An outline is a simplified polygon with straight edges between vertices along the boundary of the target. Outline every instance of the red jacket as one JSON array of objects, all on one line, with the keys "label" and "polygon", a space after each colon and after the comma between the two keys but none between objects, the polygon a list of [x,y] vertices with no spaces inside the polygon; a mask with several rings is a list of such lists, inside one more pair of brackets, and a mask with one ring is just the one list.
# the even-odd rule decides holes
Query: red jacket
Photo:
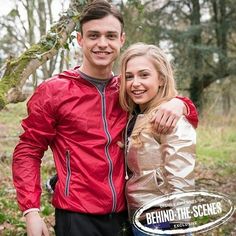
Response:
[{"label": "red jacket", "polygon": [[[40,165],[45,149],[46,151],[49,145],[52,151],[58,175],[58,179],[53,197],[53,203],[54,207],[82,213],[105,214],[112,212],[119,212],[126,209],[125,203],[124,186],[125,182],[124,163],[124,153],[117,143],[123,139],[122,133],[127,121],[127,113],[122,110],[119,104],[118,96],[119,82],[117,76],[110,80],[105,89],[104,93],[100,93],[94,85],[80,77],[76,69],[65,72],[50,79],[43,83],[38,87],[28,103],[28,117],[21,122],[25,132],[20,137],[20,141],[15,149],[13,157],[13,178],[17,193],[17,197],[20,208],[23,211],[32,208],[40,208],[40,197],[41,193],[40,180]],[[196,109],[190,100],[186,98],[180,98],[187,103],[190,110],[189,121],[196,126],[197,122],[197,116]]]}]

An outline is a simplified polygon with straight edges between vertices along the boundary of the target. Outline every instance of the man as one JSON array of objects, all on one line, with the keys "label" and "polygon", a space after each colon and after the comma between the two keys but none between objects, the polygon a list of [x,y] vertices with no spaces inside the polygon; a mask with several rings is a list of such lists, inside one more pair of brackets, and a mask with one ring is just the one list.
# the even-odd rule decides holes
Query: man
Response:
[{"label": "man", "polygon": [[[37,89],[28,103],[28,117],[21,122],[25,132],[20,136],[20,140],[15,149],[13,157],[13,178],[16,189],[19,206],[26,218],[27,232],[30,236],[48,235],[48,231],[39,213],[41,188],[40,187],[40,166],[44,151],[50,146],[54,157],[58,178],[55,189],[52,202],[56,210],[56,224],[55,229],[56,235],[97,236],[120,236],[128,228],[124,227],[127,218],[124,190],[125,179],[124,174],[124,158],[123,150],[119,145],[123,140],[122,134],[127,120],[127,114],[121,109],[118,98],[119,78],[112,75],[112,67],[115,60],[118,56],[125,40],[122,16],[116,8],[103,0],[98,0],[86,6],[80,18],[81,32],[78,33],[78,42],[83,51],[83,62],[81,66],[57,75],[41,84]],[[165,106],[169,107],[157,113],[154,125],[166,133],[177,122],[178,118],[183,112],[185,106],[180,100],[176,99]],[[186,99],[189,111],[188,119],[197,122],[196,110],[191,102]],[[169,111],[178,103],[175,113]]]}]

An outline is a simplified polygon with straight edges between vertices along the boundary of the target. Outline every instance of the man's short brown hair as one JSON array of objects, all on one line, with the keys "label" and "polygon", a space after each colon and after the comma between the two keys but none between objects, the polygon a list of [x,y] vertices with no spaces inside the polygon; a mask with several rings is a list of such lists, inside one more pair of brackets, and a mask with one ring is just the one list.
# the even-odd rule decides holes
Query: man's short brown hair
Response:
[{"label": "man's short brown hair", "polygon": [[87,4],[83,10],[80,17],[80,30],[82,34],[82,30],[83,24],[91,20],[100,19],[101,19],[109,15],[111,15],[118,19],[120,22],[122,31],[123,33],[124,23],[123,17],[121,13],[116,7],[105,0],[96,0],[91,3]]}]

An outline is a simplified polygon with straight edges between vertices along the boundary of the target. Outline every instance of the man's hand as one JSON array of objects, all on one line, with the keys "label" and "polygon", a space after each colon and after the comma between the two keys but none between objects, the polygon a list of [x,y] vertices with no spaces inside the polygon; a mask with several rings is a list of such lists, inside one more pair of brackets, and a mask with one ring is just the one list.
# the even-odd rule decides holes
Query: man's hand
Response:
[{"label": "man's hand", "polygon": [[32,211],[34,212],[29,212],[26,216],[25,215],[26,219],[27,235],[30,236],[49,236],[49,233],[47,227],[45,223],[37,211]]},{"label": "man's hand", "polygon": [[169,101],[160,105],[159,108],[154,116],[151,120],[151,123],[153,123],[154,127],[158,133],[163,134],[169,134],[172,132],[181,116],[187,113],[187,110],[185,105],[181,100],[177,98],[174,98]]}]

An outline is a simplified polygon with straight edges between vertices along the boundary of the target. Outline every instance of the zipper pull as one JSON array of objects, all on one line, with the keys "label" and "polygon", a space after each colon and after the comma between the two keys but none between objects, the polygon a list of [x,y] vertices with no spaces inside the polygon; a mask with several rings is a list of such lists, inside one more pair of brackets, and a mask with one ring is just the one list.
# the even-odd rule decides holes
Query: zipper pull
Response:
[{"label": "zipper pull", "polygon": [[66,153],[66,157],[69,158],[70,158],[70,152],[67,148]]},{"label": "zipper pull", "polygon": [[125,180],[128,180],[129,179],[127,171],[126,170]]}]

